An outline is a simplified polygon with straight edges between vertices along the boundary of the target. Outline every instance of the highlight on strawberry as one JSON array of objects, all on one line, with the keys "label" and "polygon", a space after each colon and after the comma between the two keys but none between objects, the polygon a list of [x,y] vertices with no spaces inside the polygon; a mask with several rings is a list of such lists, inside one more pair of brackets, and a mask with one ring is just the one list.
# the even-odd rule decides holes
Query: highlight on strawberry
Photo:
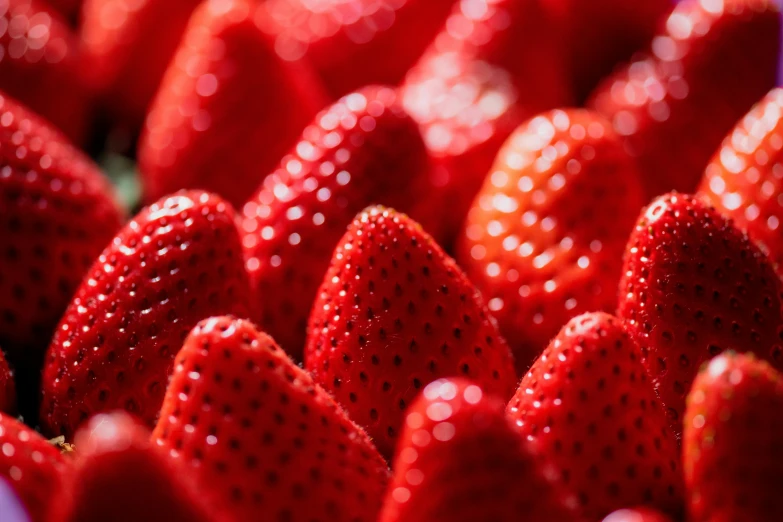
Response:
[{"label": "highlight on strawberry", "polygon": [[780,0],[0,0],[0,522],[781,522],[783,515],[777,493],[783,483],[783,121]]}]

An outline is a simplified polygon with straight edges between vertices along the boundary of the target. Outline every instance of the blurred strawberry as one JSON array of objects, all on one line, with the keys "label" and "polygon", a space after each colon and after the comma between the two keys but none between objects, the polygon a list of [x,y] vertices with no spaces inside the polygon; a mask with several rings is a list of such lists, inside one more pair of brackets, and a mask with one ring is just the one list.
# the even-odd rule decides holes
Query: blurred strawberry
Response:
[{"label": "blurred strawberry", "polygon": [[783,519],[783,509],[779,497],[779,487],[783,482],[783,418],[778,414],[783,408],[783,380],[780,374],[764,361],[756,360],[752,354],[742,355],[727,352],[711,360],[698,375],[689,394],[684,422],[683,460],[687,485],[690,491],[689,504],[689,520],[693,522],[731,521],[736,522],[775,522]]},{"label": "blurred strawberry", "polygon": [[[50,522],[49,515],[56,492],[61,488],[67,467],[67,463],[56,448],[34,431],[10,416],[0,413],[0,475],[21,500],[28,512],[32,522]],[[5,520],[6,511],[0,511],[0,520]]]},{"label": "blurred strawberry", "polygon": [[578,520],[572,506],[575,502],[562,492],[556,474],[534,455],[526,442],[518,436],[504,414],[503,399],[486,394],[476,385],[460,379],[439,379],[429,384],[407,410],[405,423],[397,449],[394,466],[395,472],[379,522],[471,522],[480,520],[498,522],[565,522]]},{"label": "blurred strawberry", "polygon": [[752,352],[783,369],[783,344],[779,335],[781,302],[778,278],[765,255],[729,221],[695,197],[673,193],[657,198],[643,211],[628,243],[620,286],[619,316],[627,321],[629,329],[640,346],[647,369],[677,431],[682,430],[682,415],[686,395],[702,363],[728,349],[740,352]]},{"label": "blurred strawberry", "polygon": [[243,263],[241,247],[233,210],[223,199],[205,192],[193,191],[179,193],[161,200],[143,210],[117,235],[94,263],[65,313],[49,348],[44,371],[40,422],[48,434],[71,437],[78,426],[95,413],[122,408],[134,414],[151,426],[155,422],[175,356],[184,338],[198,321],[217,313],[230,313],[249,317],[253,300]]},{"label": "blurred strawberry", "polygon": [[666,416],[643,364],[640,350],[620,320],[605,313],[592,313],[579,316],[567,323],[522,379],[516,394],[508,406],[508,417],[516,423],[522,436],[561,473],[564,485],[578,498],[581,513],[586,520],[596,520],[626,505],[646,505],[675,514],[682,512],[683,494],[682,474],[679,465],[679,449],[674,434],[668,427]]},{"label": "blurred strawberry", "polygon": [[435,182],[444,193],[443,205],[448,208],[448,238],[456,236],[471,203],[504,140],[524,119],[538,112],[570,103],[571,97],[567,84],[559,39],[540,0],[478,0],[459,2],[441,32],[424,55],[408,74],[402,88],[403,105],[421,126],[426,145],[437,164]]},{"label": "blurred strawberry", "polygon": [[667,516],[657,511],[647,508],[638,508],[634,509],[622,509],[614,512],[603,519],[603,522],[671,522],[671,519]]},{"label": "blurred strawberry", "polygon": [[699,192],[703,196],[721,212],[732,219],[737,227],[748,233],[750,237],[762,245],[779,268],[783,265],[783,238],[781,232],[783,225],[783,89],[775,88],[745,116],[725,139],[706,168]]},{"label": "blurred strawberry", "polygon": [[79,19],[79,17],[84,0],[44,0],[53,8],[61,14],[64,18],[70,22],[72,26],[76,26]]},{"label": "blurred strawberry", "polygon": [[672,190],[691,192],[695,190],[705,166],[723,138],[741,116],[775,84],[780,38],[780,16],[777,0],[685,0],[678,5],[667,19],[664,32],[654,39],[649,54],[638,58],[600,86],[593,94],[592,106],[613,122],[616,131],[625,138],[627,150],[640,161],[647,198],[651,198]]},{"label": "blurred strawberry", "polygon": [[181,45],[166,75],[148,116],[139,149],[139,159],[146,202],[182,188],[196,188],[209,190],[221,195],[238,207],[243,204],[267,174],[272,171],[325,100],[316,81],[299,65],[285,63],[275,55],[268,38],[256,26],[252,17],[252,1],[230,0],[222,3],[210,0],[204,3],[196,10],[186,31]]},{"label": "blurred strawberry", "polygon": [[582,110],[556,110],[536,117],[520,127],[509,139],[501,151],[470,211],[457,250],[457,259],[488,301],[488,305],[515,354],[518,372],[523,373],[567,320],[576,315],[595,310],[613,311],[616,307],[617,289],[627,237],[643,204],[638,171],[608,122],[593,112]]},{"label": "blurred strawberry", "polygon": [[9,367],[7,362],[1,350],[0,353],[0,413],[7,413],[11,414],[15,412],[16,408],[16,393],[13,373]]},{"label": "blurred strawberry", "polygon": [[66,22],[42,0],[0,0],[0,90],[17,99],[48,120],[76,142],[82,142],[86,135],[88,119],[88,100],[90,95],[83,80],[81,58],[76,40]]},{"label": "blurred strawberry", "polygon": [[187,473],[194,478],[204,500],[228,521],[242,522],[256,520],[296,521],[322,520],[376,522],[388,476],[388,468],[367,436],[308,374],[291,361],[269,336],[256,330],[249,322],[227,317],[213,317],[200,323],[192,332],[179,352],[158,423],[153,433],[153,440],[187,469]]},{"label": "blurred strawberry", "polygon": [[[202,0],[83,0],[80,34],[85,52],[86,71],[92,87],[101,92],[104,104],[112,115],[131,127],[141,127],[144,116],[178,44],[192,11]],[[204,0],[217,3],[221,0]]]},{"label": "blurred strawberry", "polygon": [[317,116],[312,124],[305,129],[300,140],[244,207],[243,237],[248,269],[256,287],[261,309],[261,324],[295,359],[301,359],[309,313],[335,247],[356,214],[372,203],[395,205],[421,219],[428,229],[437,229],[438,213],[431,208],[429,180],[430,163],[417,126],[401,107],[394,90],[384,87],[368,87],[345,97]]},{"label": "blurred strawberry", "polygon": [[390,457],[403,423],[403,412],[423,386],[439,377],[462,376],[472,380],[486,391],[506,399],[513,393],[516,379],[511,353],[485,306],[479,293],[456,264],[418,224],[405,215],[382,207],[370,207],[356,217],[339,243],[312,309],[305,352],[305,367],[347,410],[353,420],[365,427],[382,453]]},{"label": "blurred strawberry", "polygon": [[282,58],[289,61],[305,60],[314,66],[332,97],[336,98],[368,84],[398,84],[406,72],[416,61],[440,29],[456,0],[267,0],[261,3],[256,21],[261,29],[274,37],[275,49]]},{"label": "blurred strawberry", "polygon": [[68,475],[65,485],[53,509],[55,513],[49,522],[210,522],[195,491],[189,483],[190,477],[160,449],[152,444],[147,430],[125,413],[95,415],[76,435],[75,444],[77,450],[72,473]]}]

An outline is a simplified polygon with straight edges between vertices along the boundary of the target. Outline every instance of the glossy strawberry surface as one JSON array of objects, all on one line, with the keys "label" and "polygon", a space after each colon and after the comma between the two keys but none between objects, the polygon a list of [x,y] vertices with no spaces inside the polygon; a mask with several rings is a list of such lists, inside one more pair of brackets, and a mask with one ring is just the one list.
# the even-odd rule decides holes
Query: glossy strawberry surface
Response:
[{"label": "glossy strawberry surface", "polygon": [[190,191],[167,197],[144,209],[120,231],[94,263],[65,313],[49,348],[44,370],[41,422],[46,432],[70,438],[78,426],[95,413],[124,408],[149,424],[155,423],[175,356],[185,337],[197,322],[216,313],[230,313],[251,317],[252,297],[244,266],[234,212],[227,202],[206,192]]},{"label": "glossy strawberry surface", "polygon": [[633,509],[622,509],[614,512],[603,519],[603,522],[671,522],[671,519],[667,516],[657,511],[647,508],[637,508]]},{"label": "glossy strawberry surface", "polygon": [[266,519],[291,521],[316,519],[372,522],[376,520],[388,477],[387,466],[366,435],[310,376],[291,361],[272,339],[247,322],[228,317],[214,317],[200,323],[187,339],[178,356],[159,421],[153,433],[153,440],[186,468],[209,505],[233,521]]},{"label": "glossy strawberry surface", "polygon": [[575,315],[596,310],[614,311],[625,243],[643,203],[638,169],[607,121],[596,114],[585,110],[556,110],[536,117],[522,125],[508,140],[500,152],[469,212],[457,251],[457,258],[469,277],[482,292],[515,354],[518,370],[524,372],[566,321]]}]

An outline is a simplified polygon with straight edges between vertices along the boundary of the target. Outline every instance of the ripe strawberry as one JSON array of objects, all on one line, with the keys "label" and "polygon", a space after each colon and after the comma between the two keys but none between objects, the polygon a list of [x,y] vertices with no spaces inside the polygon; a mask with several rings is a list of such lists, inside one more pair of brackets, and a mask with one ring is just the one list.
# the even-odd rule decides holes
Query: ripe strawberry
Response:
[{"label": "ripe strawberry", "polygon": [[[66,463],[58,450],[34,431],[10,416],[0,413],[0,478],[5,479],[7,483],[23,503],[32,522],[48,522],[54,492],[58,491],[62,484],[64,474],[67,468]],[[2,516],[5,512],[0,510],[0,519],[5,520]]]},{"label": "ripe strawberry", "polygon": [[622,256],[628,235],[643,204],[638,170],[607,121],[594,113],[583,110],[556,110],[533,118],[514,132],[501,151],[470,211],[457,250],[457,257],[469,277],[482,292],[514,352],[518,371],[524,372],[567,320],[576,315],[595,310],[613,311],[616,306],[617,285],[621,276]]},{"label": "ripe strawberry", "polygon": [[9,367],[3,354],[0,350],[0,413],[14,413],[16,410],[16,394],[13,373]]},{"label": "ripe strawberry", "polygon": [[775,88],[745,116],[725,139],[705,171],[698,194],[703,196],[722,213],[733,220],[736,226],[749,234],[751,238],[761,244],[778,267],[783,266],[783,238],[778,227],[783,226],[783,151],[783,89]]},{"label": "ripe strawberry", "polygon": [[48,352],[44,371],[41,422],[46,432],[71,437],[77,427],[95,413],[121,408],[133,413],[148,424],[154,424],[176,353],[186,335],[199,320],[217,313],[232,313],[247,317],[253,299],[243,265],[241,247],[233,210],[225,201],[208,193],[193,190],[165,198],[145,209],[118,234],[95,262],[60,323]]},{"label": "ripe strawberry", "polygon": [[351,422],[330,396],[286,356],[270,337],[258,331],[248,322],[227,317],[215,317],[200,323],[186,340],[177,360],[153,439],[175,459],[183,464],[194,478],[206,501],[217,511],[227,515],[228,520],[327,520],[376,521],[388,477],[385,463],[363,431]]},{"label": "ripe strawberry", "polygon": [[325,101],[317,84],[296,66],[284,62],[275,55],[268,38],[256,26],[252,17],[251,0],[232,0],[228,2],[205,2],[196,10],[150,111],[139,149],[139,157],[145,200],[151,201],[182,188],[205,189],[221,195],[237,207],[243,204],[294,143],[299,133]]},{"label": "ripe strawberry", "polygon": [[405,108],[421,126],[426,145],[437,163],[436,182],[445,193],[444,204],[449,206],[449,238],[456,236],[472,201],[504,140],[524,119],[544,110],[571,103],[559,46],[560,38],[555,36],[541,0],[477,0],[457,3],[444,28],[424,55],[408,74],[402,87],[402,97]]},{"label": "ripe strawberry", "polygon": [[644,508],[630,509],[623,509],[616,511],[605,518],[604,518],[603,522],[671,522],[671,519],[665,515],[657,511],[642,507]]},{"label": "ripe strawberry", "polygon": [[[371,203],[381,203],[397,206],[423,220],[429,230],[436,229],[437,217],[428,200],[432,193],[429,186],[430,163],[417,127],[401,107],[394,90],[383,87],[369,87],[345,97],[317,116],[313,124],[305,129],[301,139],[244,207],[243,238],[248,268],[260,298],[262,327],[297,359],[301,359],[308,315],[336,245],[357,213]],[[261,296],[279,296],[273,300]]]},{"label": "ripe strawberry", "polygon": [[783,381],[780,374],[764,361],[760,361],[751,355],[739,355],[727,353],[714,358],[697,376],[687,401],[684,423],[683,457],[686,480],[690,495],[688,501],[689,514],[692,521],[772,522],[783,519],[783,509],[779,501],[779,485],[783,483],[783,453],[780,442],[783,438],[783,420],[776,412],[783,410]]},{"label": "ripe strawberry", "polygon": [[588,520],[596,520],[624,506],[633,505],[652,506],[674,514],[681,511],[683,497],[677,441],[668,427],[664,410],[658,401],[641,360],[640,348],[631,338],[621,321],[605,313],[590,313],[572,319],[553,340],[522,380],[515,396],[508,406],[508,415],[516,424],[521,434],[553,465],[561,470],[564,484],[578,497],[583,516]]},{"label": "ripe strawberry", "polygon": [[89,95],[84,82],[77,42],[64,20],[42,0],[2,0],[0,8],[0,90],[17,99],[58,127],[74,141],[80,142],[85,138]]},{"label": "ripe strawberry", "polygon": [[121,226],[123,214],[116,202],[110,185],[96,166],[55,129],[15,101],[0,92],[0,231],[0,341],[11,365],[16,371],[21,410],[27,414],[35,412],[42,358],[56,325],[90,265]]},{"label": "ripe strawberry", "polygon": [[73,469],[54,508],[55,513],[50,522],[206,522],[210,520],[188,481],[189,476],[151,442],[147,430],[125,413],[95,415],[76,435],[75,444],[77,451]]},{"label": "ripe strawberry", "polygon": [[89,83],[103,94],[104,102],[113,116],[134,127],[140,126],[166,69],[174,54],[193,10],[202,1],[198,0],[83,0],[80,31]]},{"label": "ripe strawberry", "polygon": [[660,197],[644,210],[628,243],[620,289],[619,315],[627,321],[630,331],[641,347],[644,361],[673,424],[680,425],[686,395],[700,365],[711,357],[727,349],[743,352],[751,351],[779,366],[783,363],[781,341],[777,334],[781,307],[776,276],[765,255],[724,217],[692,196],[673,193]]},{"label": "ripe strawberry", "polygon": [[673,189],[688,192],[695,190],[704,167],[724,136],[742,115],[775,84],[780,36],[780,17],[776,0],[722,0],[718,1],[686,0],[677,5],[667,20],[665,31],[654,39],[649,55],[638,58],[600,86],[593,95],[592,105],[613,122],[616,131],[625,138],[627,150],[639,159],[647,196],[651,198]]},{"label": "ripe strawberry", "polygon": [[577,519],[571,506],[575,502],[562,494],[556,472],[545,468],[505,418],[503,399],[485,394],[480,387],[460,379],[439,379],[429,384],[408,409],[394,464],[395,472],[379,522],[450,522],[482,520],[500,522],[565,522]]},{"label": "ripe strawberry", "polygon": [[256,20],[262,30],[274,37],[275,49],[282,58],[289,61],[305,60],[314,66],[332,97],[338,97],[372,83],[397,84],[422,53],[440,29],[456,0],[328,0],[317,2],[302,0],[268,0],[260,5]]},{"label": "ripe strawberry", "polygon": [[391,209],[370,207],[358,215],[339,242],[312,309],[305,352],[305,364],[315,380],[327,388],[346,409],[353,420],[366,428],[381,452],[390,456],[403,422],[404,411],[422,387],[438,377],[461,376],[471,379],[490,393],[506,398],[512,395],[516,380],[511,353],[485,306],[479,293],[452,259],[410,218]]}]

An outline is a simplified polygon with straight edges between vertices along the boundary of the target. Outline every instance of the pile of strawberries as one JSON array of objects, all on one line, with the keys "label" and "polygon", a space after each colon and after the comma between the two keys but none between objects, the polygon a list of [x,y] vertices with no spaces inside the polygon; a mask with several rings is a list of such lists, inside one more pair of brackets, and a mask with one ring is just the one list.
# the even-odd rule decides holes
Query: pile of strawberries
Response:
[{"label": "pile of strawberries", "polygon": [[[780,522],[783,510],[783,264],[783,90],[775,88],[782,24],[776,0],[490,0],[0,0],[0,522]],[[136,159],[142,191],[138,209],[124,209],[110,180],[92,160],[119,151]]]}]

